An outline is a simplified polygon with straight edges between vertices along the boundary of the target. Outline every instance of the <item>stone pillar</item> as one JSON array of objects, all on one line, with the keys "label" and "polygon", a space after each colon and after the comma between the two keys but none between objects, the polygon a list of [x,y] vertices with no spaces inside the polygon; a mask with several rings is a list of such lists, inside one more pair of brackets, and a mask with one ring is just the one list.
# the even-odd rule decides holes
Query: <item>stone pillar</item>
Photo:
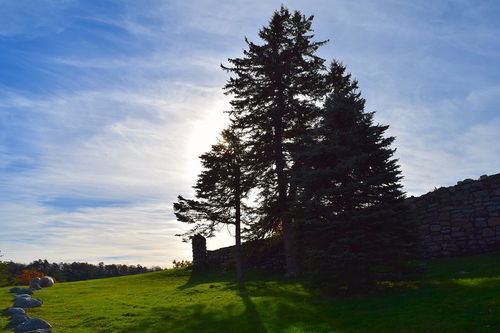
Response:
[{"label": "stone pillar", "polygon": [[193,262],[193,267],[202,267],[206,266],[207,262],[207,258],[206,239],[202,235],[198,234],[194,236],[193,236],[192,240]]}]

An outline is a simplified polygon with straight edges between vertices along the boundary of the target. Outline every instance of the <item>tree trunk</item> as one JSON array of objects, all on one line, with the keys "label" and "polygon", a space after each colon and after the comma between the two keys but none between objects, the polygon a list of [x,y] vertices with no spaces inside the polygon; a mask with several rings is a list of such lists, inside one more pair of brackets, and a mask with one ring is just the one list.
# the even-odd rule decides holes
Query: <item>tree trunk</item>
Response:
[{"label": "tree trunk", "polygon": [[235,184],[236,189],[235,194],[235,249],[234,256],[235,260],[236,276],[238,285],[242,288],[244,281],[242,264],[241,253],[241,192],[240,183],[241,179],[240,171],[238,166],[236,171]]},{"label": "tree trunk", "polygon": [[235,244],[235,260],[236,276],[238,285],[242,286],[244,282],[241,254],[241,231],[240,220],[236,221]]},{"label": "tree trunk", "polygon": [[[287,276],[291,277],[295,277],[300,275],[300,267],[298,263],[297,256],[297,238],[296,240],[297,232],[294,217],[286,216],[286,222],[283,226],[283,239],[285,250],[287,254],[286,261],[287,267],[291,267],[287,271]],[[288,194],[287,201],[289,203],[296,201],[296,193],[294,184],[289,184],[290,189]]]},{"label": "tree trunk", "polygon": [[286,269],[286,277],[295,277],[299,275],[299,266],[297,260],[296,245],[294,224],[292,219],[288,218],[283,220],[283,240],[285,253]]},{"label": "tree trunk", "polygon": [[[274,137],[275,159],[278,188],[278,203],[279,211],[283,232],[283,238],[286,266],[286,277],[294,277],[299,275],[299,268],[296,256],[295,231],[292,220],[289,216],[288,208],[288,180],[285,171],[286,164],[283,150],[283,121],[280,114],[280,116],[275,116],[274,125],[275,136]],[[278,105],[284,105],[282,98],[278,98]]]}]

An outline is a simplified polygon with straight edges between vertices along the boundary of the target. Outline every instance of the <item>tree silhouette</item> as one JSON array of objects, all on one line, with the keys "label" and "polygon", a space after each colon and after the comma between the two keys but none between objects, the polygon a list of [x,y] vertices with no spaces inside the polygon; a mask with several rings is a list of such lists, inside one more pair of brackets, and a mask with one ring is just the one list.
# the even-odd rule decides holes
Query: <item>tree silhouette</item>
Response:
[{"label": "tree silhouette", "polygon": [[241,232],[243,200],[252,186],[252,179],[242,163],[245,148],[241,145],[238,133],[233,129],[227,129],[222,132],[222,138],[217,144],[213,145],[210,151],[200,156],[201,161],[204,169],[199,176],[194,188],[196,192],[196,199],[186,199],[180,195],[173,208],[178,221],[195,224],[193,228],[181,236],[190,237],[199,234],[209,237],[213,236],[218,227],[225,225],[235,225],[235,263],[238,282],[243,283],[243,273],[241,257]]},{"label": "tree silhouette", "polygon": [[221,66],[227,71],[234,74],[228,81],[225,87],[226,93],[232,95],[230,115],[233,126],[243,132],[251,158],[252,169],[256,174],[262,218],[261,223],[253,226],[263,228],[263,234],[278,230],[282,231],[285,250],[287,275],[293,276],[298,274],[299,269],[296,257],[296,252],[293,217],[290,207],[296,197],[296,188],[291,180],[291,170],[295,167],[297,159],[296,152],[301,150],[303,134],[311,127],[317,107],[316,102],[322,98],[327,90],[324,60],[314,54],[326,41],[314,42],[311,26],[313,17],[306,17],[298,11],[291,13],[287,8],[283,7],[274,13],[267,27],[263,27],[258,33],[263,44],[259,45],[245,39],[248,48],[242,58],[228,59],[230,66]]},{"label": "tree silhouette", "polygon": [[331,238],[329,242],[312,244],[316,254],[313,268],[322,270],[316,277],[335,279],[336,284],[346,286],[352,291],[367,286],[380,278],[388,278],[400,273],[403,267],[417,257],[416,243],[418,232],[405,203],[401,183],[401,172],[397,163],[393,156],[395,150],[390,147],[395,138],[383,136],[388,127],[374,123],[374,113],[364,111],[365,101],[359,93],[357,82],[351,79],[351,75],[345,72],[345,66],[334,61],[330,66],[329,79],[332,88],[321,111],[318,125],[312,132],[314,141],[302,152],[303,164],[295,175],[301,189],[297,209],[306,221],[320,223],[328,229]]}]

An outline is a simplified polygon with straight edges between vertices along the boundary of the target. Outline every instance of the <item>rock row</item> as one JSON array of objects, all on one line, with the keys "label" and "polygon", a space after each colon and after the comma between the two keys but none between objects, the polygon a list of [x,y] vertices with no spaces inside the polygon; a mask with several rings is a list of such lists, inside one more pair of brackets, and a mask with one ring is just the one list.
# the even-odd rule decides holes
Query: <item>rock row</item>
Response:
[{"label": "rock row", "polygon": [[36,277],[31,280],[29,288],[25,288],[15,287],[10,289],[10,292],[15,294],[14,301],[14,305],[6,310],[7,315],[11,316],[9,323],[9,326],[13,328],[16,333],[51,333],[52,326],[44,320],[39,318],[31,318],[25,313],[25,308],[32,308],[41,306],[44,302],[39,299],[31,297],[35,291],[44,288],[53,286],[54,282],[53,278],[46,276],[41,278]]}]

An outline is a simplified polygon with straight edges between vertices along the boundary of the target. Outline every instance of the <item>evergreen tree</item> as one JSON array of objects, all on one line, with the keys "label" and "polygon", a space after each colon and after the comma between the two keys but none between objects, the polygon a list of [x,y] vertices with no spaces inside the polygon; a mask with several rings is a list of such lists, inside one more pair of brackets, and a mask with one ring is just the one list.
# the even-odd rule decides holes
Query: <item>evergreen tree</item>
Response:
[{"label": "evergreen tree", "polygon": [[417,256],[416,243],[418,232],[405,203],[401,183],[401,172],[393,155],[395,150],[390,147],[395,138],[383,136],[388,127],[373,123],[374,112],[364,112],[365,100],[360,96],[357,83],[339,62],[332,62],[328,76],[332,89],[325,102],[318,125],[312,132],[314,141],[302,154],[304,162],[302,167],[295,175],[301,188],[297,209],[304,220],[319,223],[322,235],[328,235],[324,242],[318,241],[308,245],[312,254],[309,267],[316,271],[312,278],[332,282],[336,288],[343,288],[350,293],[369,286],[380,278],[396,278]]},{"label": "evergreen tree", "polygon": [[252,167],[258,181],[260,207],[263,214],[262,223],[254,225],[263,234],[277,230],[282,231],[285,250],[287,275],[293,276],[298,274],[293,219],[290,208],[295,199],[297,190],[291,178],[291,170],[297,167],[297,152],[302,150],[303,142],[300,140],[313,123],[317,102],[322,99],[326,92],[324,60],[314,54],[326,41],[314,41],[311,27],[313,16],[306,17],[298,11],[291,13],[287,8],[283,7],[274,13],[267,27],[263,27],[258,34],[263,43],[259,45],[245,39],[248,47],[242,58],[229,59],[230,67],[221,66],[226,70],[234,74],[225,85],[226,94],[232,94],[230,116],[234,126],[243,131],[250,150]]},{"label": "evergreen tree", "polygon": [[222,140],[213,146],[210,151],[200,156],[201,161],[204,169],[199,176],[194,188],[196,192],[196,199],[186,199],[180,196],[174,206],[175,215],[179,221],[197,224],[182,236],[189,237],[200,234],[206,237],[212,237],[219,227],[223,225],[235,225],[235,263],[238,283],[243,283],[243,272],[241,258],[241,232],[243,200],[252,186],[252,180],[242,163],[244,149],[236,132],[232,129],[222,131]]}]

